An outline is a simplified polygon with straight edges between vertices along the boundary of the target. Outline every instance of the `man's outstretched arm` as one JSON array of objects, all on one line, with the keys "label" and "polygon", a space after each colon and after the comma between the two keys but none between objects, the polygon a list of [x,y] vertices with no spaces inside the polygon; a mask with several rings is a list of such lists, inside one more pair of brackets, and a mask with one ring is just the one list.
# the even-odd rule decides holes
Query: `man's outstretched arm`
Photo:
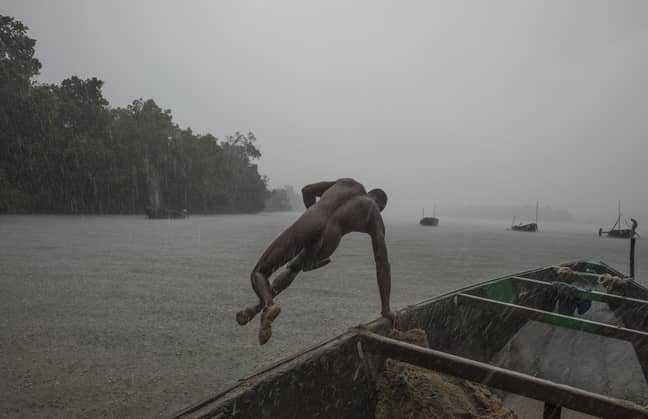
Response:
[{"label": "man's outstretched arm", "polygon": [[376,266],[377,279],[381,302],[381,314],[385,316],[393,319],[393,313],[391,313],[390,304],[391,278],[390,265],[388,259],[387,249],[385,241],[385,232],[384,225],[380,216],[378,214],[375,228],[371,235],[374,258]]},{"label": "man's outstretched arm", "polygon": [[321,196],[326,190],[335,184],[335,181],[325,181],[307,185],[302,188],[303,201],[306,208],[308,208],[316,202],[316,198]]}]

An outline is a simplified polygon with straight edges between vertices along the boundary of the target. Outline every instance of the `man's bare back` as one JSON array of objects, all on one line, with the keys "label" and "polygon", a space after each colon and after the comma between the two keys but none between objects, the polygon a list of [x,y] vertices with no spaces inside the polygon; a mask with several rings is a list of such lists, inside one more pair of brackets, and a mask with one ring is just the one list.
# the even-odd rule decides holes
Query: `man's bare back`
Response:
[{"label": "man's bare back", "polygon": [[[384,209],[387,201],[386,194],[378,188],[367,193],[362,185],[353,179],[345,178],[332,182],[321,182],[309,185],[302,189],[304,203],[307,209],[294,223],[274,240],[260,258],[251,275],[252,286],[259,299],[259,303],[249,306],[237,313],[237,321],[242,325],[250,321],[259,311],[263,310],[259,335],[259,342],[264,345],[270,337],[272,321],[279,315],[281,308],[273,302],[273,298],[290,285],[300,271],[307,271],[319,268],[329,263],[331,255],[339,245],[342,236],[350,232],[361,232],[369,234],[372,238],[372,244],[376,266],[383,315],[393,318],[389,305],[390,283],[390,270],[384,236],[384,226],[380,212]],[[274,272],[287,263],[287,268],[277,275],[270,286],[269,278]]]}]

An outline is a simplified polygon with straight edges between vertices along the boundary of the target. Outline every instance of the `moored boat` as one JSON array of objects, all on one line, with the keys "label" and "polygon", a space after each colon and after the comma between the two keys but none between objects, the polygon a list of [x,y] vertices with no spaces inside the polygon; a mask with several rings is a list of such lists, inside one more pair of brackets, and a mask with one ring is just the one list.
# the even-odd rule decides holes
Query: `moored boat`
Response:
[{"label": "moored boat", "polygon": [[533,232],[537,232],[538,228],[537,223],[528,223],[526,224],[511,225],[511,229],[515,231]]},{"label": "moored boat", "polygon": [[618,216],[616,222],[610,230],[606,231],[599,227],[598,236],[606,235],[607,237],[616,238],[628,239],[632,238],[636,236],[636,229],[638,225],[637,221],[633,218],[631,218],[632,227],[623,229],[621,227],[621,221],[622,217],[620,200],[618,203]]},{"label": "moored boat", "polygon": [[430,348],[423,348],[389,338],[390,324],[384,317],[353,329],[281,361],[270,368],[248,377],[229,389],[182,411],[174,416],[184,418],[271,418],[312,418],[329,417],[371,419],[375,417],[378,384],[387,358],[433,370],[451,376],[483,384],[497,392],[519,417],[560,417],[562,410],[573,410],[597,417],[616,418],[648,418],[648,410],[643,407],[648,399],[648,290],[602,262],[581,260],[523,272],[483,282],[408,306],[398,312],[398,328],[402,330],[423,329],[428,339]]},{"label": "moored boat", "polygon": [[435,216],[436,214],[436,206],[434,206],[433,211],[433,216],[431,217],[426,217],[425,214],[425,210],[423,209],[421,218],[419,224],[423,226],[438,226],[439,222],[439,219]]},{"label": "moored boat", "polygon": [[145,209],[145,213],[149,219],[183,219],[188,215],[188,211],[185,209],[181,210],[163,209],[158,209],[156,210],[148,207]]},{"label": "moored boat", "polygon": [[420,221],[420,225],[425,226],[438,226],[439,220],[438,218],[434,217],[422,217]]},{"label": "moored boat", "polygon": [[530,232],[537,232],[538,230],[538,207],[539,203],[537,201],[536,204],[536,211],[535,222],[533,223],[523,223],[515,224],[515,218],[514,218],[511,226],[511,230],[515,231]]}]

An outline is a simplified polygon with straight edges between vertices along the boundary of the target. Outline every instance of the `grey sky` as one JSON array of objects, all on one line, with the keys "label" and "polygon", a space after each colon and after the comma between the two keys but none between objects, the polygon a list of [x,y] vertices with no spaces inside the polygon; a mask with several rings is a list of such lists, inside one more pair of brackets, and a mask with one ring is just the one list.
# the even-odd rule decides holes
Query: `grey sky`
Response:
[{"label": "grey sky", "polygon": [[259,169],[277,186],[353,176],[369,187],[382,186],[390,196],[388,214],[417,218],[422,206],[493,205],[541,204],[568,209],[576,215],[615,217],[617,198],[623,201],[624,214],[648,215],[648,197],[644,186],[648,178],[648,2],[642,1],[377,1],[190,1],[47,1],[3,0],[0,13],[17,17],[30,27],[30,35],[37,39],[37,55],[43,64],[40,81],[57,82],[71,75],[96,76],[106,82],[104,93],[113,106],[123,106],[138,97],[153,98],[162,108],[171,108],[179,125],[223,137],[236,131],[254,131],[263,154]]}]

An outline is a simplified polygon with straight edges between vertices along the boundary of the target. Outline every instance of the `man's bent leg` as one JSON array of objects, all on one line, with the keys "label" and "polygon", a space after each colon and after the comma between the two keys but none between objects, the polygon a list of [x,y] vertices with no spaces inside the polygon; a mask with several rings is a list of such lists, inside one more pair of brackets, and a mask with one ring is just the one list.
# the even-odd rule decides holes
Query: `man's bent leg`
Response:
[{"label": "man's bent leg", "polygon": [[261,301],[263,308],[263,310],[259,332],[259,343],[262,345],[266,343],[270,338],[272,334],[271,324],[281,312],[281,307],[273,302],[271,288],[267,276],[260,272],[256,271],[252,274],[251,280],[253,288],[255,292]]},{"label": "man's bent leg", "polygon": [[277,304],[273,304],[265,308],[262,313],[259,331],[259,341],[260,345],[265,344],[269,340],[272,335],[272,323],[281,312],[281,307]]},{"label": "man's bent leg", "polygon": [[[303,251],[294,259],[293,259],[285,270],[276,276],[272,282],[271,291],[272,298],[276,297],[276,296],[288,287],[293,281],[302,268]],[[250,305],[238,312],[236,316],[237,322],[241,325],[245,325],[261,311],[263,310],[264,306],[261,300],[256,304]]]},{"label": "man's bent leg", "polygon": [[[291,262],[285,270],[276,276],[272,283],[271,289],[272,299],[287,288],[301,271],[305,272],[314,270],[323,267],[330,263],[330,258],[323,259],[310,266],[304,266],[308,259],[314,258],[313,252],[308,252],[304,250]],[[245,325],[264,309],[264,305],[260,300],[257,304],[253,304],[246,307],[237,313],[236,318],[237,322],[241,325]]]},{"label": "man's bent leg", "polygon": [[[291,226],[286,230],[276,239],[271,244],[261,257],[254,269],[251,275],[251,281],[252,287],[259,300],[257,305],[249,306],[238,312],[236,316],[238,323],[242,325],[247,323],[261,310],[267,311],[274,305],[273,298],[275,294],[270,286],[269,279],[273,271],[291,260],[294,256],[302,250],[298,245],[294,243],[294,228]],[[278,314],[279,308],[278,306],[272,309],[271,315],[264,315],[262,319],[262,323],[268,323],[267,320],[272,321]]]},{"label": "man's bent leg", "polygon": [[331,262],[331,258],[326,258],[321,260],[310,266],[304,268],[303,271],[306,272],[321,268],[322,267],[327,265]]},{"label": "man's bent leg", "polygon": [[[273,298],[290,285],[300,271],[296,270],[293,270],[289,267],[278,275],[273,281],[271,291]],[[236,317],[237,321],[240,325],[244,325],[254,318],[257,314],[263,310],[264,305],[260,300],[257,304],[253,304],[246,307],[237,313]]]},{"label": "man's bent leg", "polygon": [[256,271],[252,273],[251,278],[252,287],[258,297],[262,303],[264,308],[272,305],[273,303],[271,288],[270,284],[268,280],[267,276],[260,272]]}]

